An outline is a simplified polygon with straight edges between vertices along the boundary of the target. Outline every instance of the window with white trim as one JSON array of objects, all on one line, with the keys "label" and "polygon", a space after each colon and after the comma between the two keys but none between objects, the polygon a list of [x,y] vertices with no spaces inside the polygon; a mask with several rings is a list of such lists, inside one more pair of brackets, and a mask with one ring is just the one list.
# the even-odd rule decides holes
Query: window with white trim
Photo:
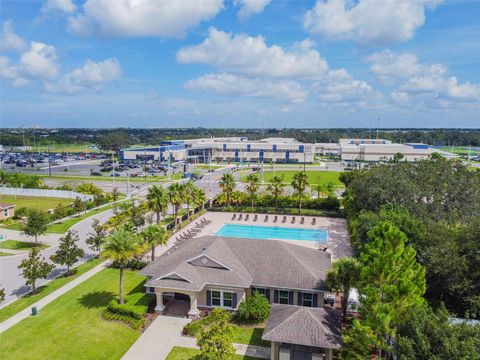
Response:
[{"label": "window with white trim", "polygon": [[221,292],[219,291],[212,291],[211,294],[211,302],[212,306],[221,306]]},{"label": "window with white trim", "polygon": [[233,294],[230,292],[223,292],[223,307],[230,307],[231,309],[233,302]]},{"label": "window with white trim", "polygon": [[302,306],[307,307],[313,307],[313,294],[311,293],[303,293],[303,299]]},{"label": "window with white trim", "polygon": [[9,210],[8,209],[4,209],[3,212],[4,212],[4,216],[7,217],[8,217],[9,213]]},{"label": "window with white trim", "polygon": [[279,293],[279,303],[282,304],[289,304],[289,291],[284,290],[280,290]]}]

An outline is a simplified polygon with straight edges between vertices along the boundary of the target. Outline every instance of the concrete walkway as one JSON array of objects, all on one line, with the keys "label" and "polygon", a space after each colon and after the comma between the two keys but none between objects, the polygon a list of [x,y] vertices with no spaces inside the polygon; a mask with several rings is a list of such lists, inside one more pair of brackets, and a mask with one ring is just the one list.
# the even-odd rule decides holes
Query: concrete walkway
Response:
[{"label": "concrete walkway", "polygon": [[22,320],[31,316],[31,307],[36,306],[39,311],[45,306],[51,302],[75,287],[88,279],[102,270],[110,264],[110,261],[105,261],[94,268],[81,275],[77,278],[71,281],[35,303],[31,305],[25,309],[19,312],[0,324],[0,333],[5,331]]},{"label": "concrete walkway", "polygon": [[[174,346],[198,349],[195,338],[191,337],[182,336],[182,328],[192,320],[185,318],[166,316],[158,316],[147,329],[132,346],[122,358],[122,360],[162,360],[166,358]],[[268,359],[270,358],[270,348],[249,345],[233,344],[237,354]]]},{"label": "concrete walkway", "polygon": [[165,359],[177,342],[181,335],[183,327],[191,320],[185,318],[166,316],[158,316],[130,348],[122,358],[122,360],[158,360]]}]

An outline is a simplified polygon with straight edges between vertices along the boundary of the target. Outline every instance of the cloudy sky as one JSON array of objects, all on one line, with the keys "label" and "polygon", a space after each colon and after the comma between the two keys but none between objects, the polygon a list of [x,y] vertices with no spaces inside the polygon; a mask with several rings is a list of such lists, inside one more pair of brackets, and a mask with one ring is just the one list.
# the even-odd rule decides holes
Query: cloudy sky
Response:
[{"label": "cloudy sky", "polygon": [[1,127],[31,126],[60,127],[342,127],[480,127],[480,1],[453,0],[181,0],[1,0],[1,19],[0,70],[1,92],[0,104]]}]

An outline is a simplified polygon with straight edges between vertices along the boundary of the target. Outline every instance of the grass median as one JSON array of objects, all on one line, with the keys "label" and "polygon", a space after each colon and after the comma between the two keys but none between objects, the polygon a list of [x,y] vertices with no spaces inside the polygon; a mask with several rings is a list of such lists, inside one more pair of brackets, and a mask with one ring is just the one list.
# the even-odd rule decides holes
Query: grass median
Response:
[{"label": "grass median", "polygon": [[[120,359],[141,334],[140,330],[135,330],[121,323],[103,320],[101,315],[111,300],[118,297],[118,281],[119,273],[118,269],[107,268],[77,286],[49,304],[39,311],[38,315],[29,317],[2,333],[2,346],[0,346],[0,358],[4,360],[43,359],[74,359],[78,360],[87,359],[94,359],[99,360],[106,359],[113,360]],[[136,303],[146,296],[144,286],[145,277],[132,271],[126,271],[124,275],[124,288],[127,302]]]},{"label": "grass median", "polygon": [[103,207],[89,211],[81,215],[72,217],[65,220],[61,222],[55,223],[49,225],[46,232],[49,233],[63,234],[71,227],[79,222],[92,216],[111,209],[114,207],[112,205],[108,205]]},{"label": "grass median", "polygon": [[19,250],[29,250],[34,247],[39,247],[37,248],[44,249],[49,247],[49,246],[45,244],[36,244],[32,242],[26,242],[14,240],[7,240],[0,242],[0,249]]},{"label": "grass median", "polygon": [[28,294],[0,310],[0,322],[2,322],[46,296],[88,271],[100,264],[104,260],[100,259],[93,259],[84,263],[73,269],[74,273],[69,276],[61,276],[52,280],[46,284],[39,287],[37,293],[33,294]]}]

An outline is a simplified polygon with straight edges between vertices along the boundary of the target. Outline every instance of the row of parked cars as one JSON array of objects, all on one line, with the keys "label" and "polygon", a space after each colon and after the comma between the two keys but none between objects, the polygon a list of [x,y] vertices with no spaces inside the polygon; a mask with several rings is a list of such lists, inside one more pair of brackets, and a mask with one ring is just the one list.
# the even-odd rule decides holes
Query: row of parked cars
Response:
[{"label": "row of parked cars", "polygon": [[33,167],[37,164],[47,164],[50,162],[51,165],[60,165],[68,162],[84,160],[92,158],[101,158],[106,155],[98,155],[98,154],[93,157],[89,155],[74,155],[68,156],[64,154],[60,153],[48,153],[42,152],[38,153],[16,152],[5,152],[0,154],[0,161],[4,164],[9,165],[13,165],[17,167],[26,167],[28,166]]}]

